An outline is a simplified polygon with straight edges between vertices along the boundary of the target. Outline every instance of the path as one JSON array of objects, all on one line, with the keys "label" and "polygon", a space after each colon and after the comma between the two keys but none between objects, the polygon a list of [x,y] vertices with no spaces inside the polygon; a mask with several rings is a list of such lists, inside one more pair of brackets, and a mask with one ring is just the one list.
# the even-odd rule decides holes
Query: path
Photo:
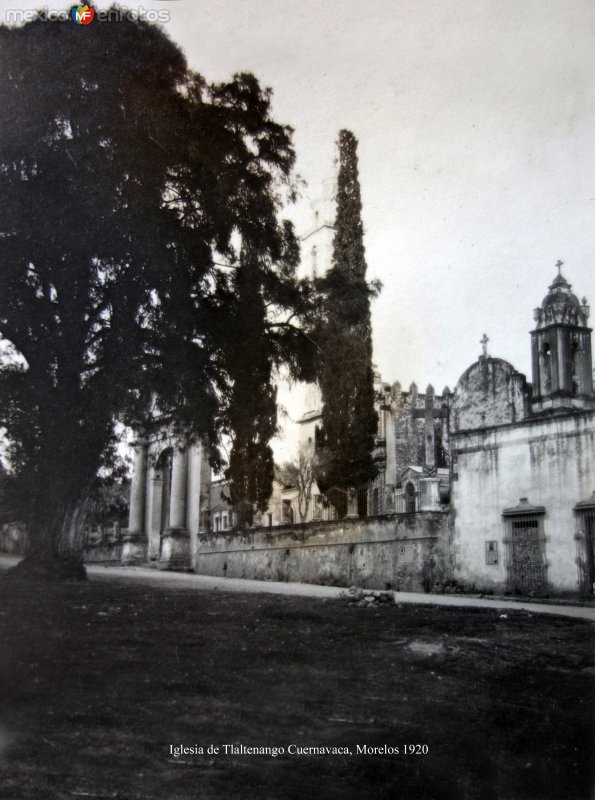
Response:
[{"label": "path", "polygon": [[[345,592],[345,588],[300,583],[270,582],[230,578],[220,578],[189,573],[170,572],[149,568],[94,565],[87,565],[88,574],[91,579],[114,581],[137,582],[143,584],[157,584],[165,588],[205,591],[244,592],[310,597],[324,599],[341,597]],[[480,598],[461,595],[444,595],[402,592],[392,592],[397,603],[429,605],[486,608],[515,611],[519,610],[584,619],[595,622],[595,608],[591,606],[536,602],[509,598]],[[21,557],[0,553],[0,570],[9,568],[19,561]]]}]

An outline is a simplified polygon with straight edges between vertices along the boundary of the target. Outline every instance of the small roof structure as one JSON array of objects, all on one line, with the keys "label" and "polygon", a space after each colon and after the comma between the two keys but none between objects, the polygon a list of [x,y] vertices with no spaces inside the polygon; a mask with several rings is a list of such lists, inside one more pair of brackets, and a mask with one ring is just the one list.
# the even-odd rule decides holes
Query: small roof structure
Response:
[{"label": "small roof structure", "polygon": [[595,509],[595,489],[589,498],[584,500],[577,503],[574,508],[575,511],[588,510]]},{"label": "small roof structure", "polygon": [[545,506],[538,506],[530,504],[527,497],[521,497],[518,505],[513,507],[507,508],[503,511],[503,516],[511,516],[532,515],[545,514]]}]

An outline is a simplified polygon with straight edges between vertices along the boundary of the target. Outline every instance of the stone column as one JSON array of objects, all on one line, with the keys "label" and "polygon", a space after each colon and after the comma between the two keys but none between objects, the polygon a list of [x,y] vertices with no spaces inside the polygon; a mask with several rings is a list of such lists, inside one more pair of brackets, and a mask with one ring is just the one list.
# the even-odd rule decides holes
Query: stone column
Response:
[{"label": "stone column", "polygon": [[449,458],[450,452],[449,434],[450,424],[450,405],[451,399],[448,385],[444,387],[442,394],[442,414],[441,423],[442,445],[443,452],[447,454],[447,458]]},{"label": "stone column", "polygon": [[187,467],[188,455],[187,450],[181,451],[176,449],[173,456],[172,471],[169,525],[169,529],[186,529],[186,506],[187,484]]},{"label": "stone column", "polygon": [[187,470],[187,490],[186,513],[186,527],[191,538],[198,533],[199,528],[200,506],[201,461],[202,447],[200,443],[189,446]]},{"label": "stone column", "polygon": [[188,454],[187,449],[183,450],[175,449],[173,455],[169,517],[169,525],[162,535],[159,565],[162,569],[185,570],[189,569],[191,564],[190,539],[186,525],[187,485],[187,476]]},{"label": "stone column", "polygon": [[147,544],[144,532],[144,518],[146,483],[146,468],[147,444],[144,439],[140,438],[132,445],[135,451],[133,476],[131,486],[128,529],[124,537],[122,551],[122,563],[139,563],[146,560]]},{"label": "stone column", "polygon": [[429,384],[426,390],[425,405],[424,435],[425,443],[425,465],[428,467],[435,467],[435,440],[434,417],[434,401],[435,393],[431,384]]},{"label": "stone column", "polygon": [[149,517],[149,550],[148,554],[150,560],[157,560],[160,554],[161,538],[161,526],[163,495],[163,479],[159,476],[160,474],[153,465],[151,472],[150,508]]},{"label": "stone column", "polygon": [[192,568],[196,568],[198,548],[198,536],[200,527],[201,503],[201,487],[202,477],[201,473],[202,461],[202,445],[200,442],[190,445],[188,455],[187,482],[186,527],[189,537],[189,545],[190,559]]},{"label": "stone column", "polygon": [[134,464],[130,498],[128,531],[137,533],[144,531],[144,511],[146,480],[146,456],[147,446],[145,440],[139,439],[133,445],[135,453],[134,460]]},{"label": "stone column", "polygon": [[[200,486],[200,499],[199,532],[207,534],[209,530],[210,516],[211,490],[211,468],[208,457],[208,452],[206,448],[201,448],[201,467],[200,471],[201,475]],[[233,522],[233,512],[230,508],[230,519],[232,520],[231,527],[234,527]]]},{"label": "stone column", "polygon": [[385,484],[394,490],[397,482],[396,465],[395,416],[394,406],[392,404],[387,408],[385,421],[386,429],[385,433],[386,443],[386,456],[385,479]]}]

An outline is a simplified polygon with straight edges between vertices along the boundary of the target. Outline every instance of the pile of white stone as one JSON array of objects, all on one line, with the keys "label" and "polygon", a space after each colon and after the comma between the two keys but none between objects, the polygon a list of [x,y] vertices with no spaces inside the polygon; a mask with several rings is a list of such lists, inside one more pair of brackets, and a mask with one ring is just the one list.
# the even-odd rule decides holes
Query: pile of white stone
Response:
[{"label": "pile of white stone", "polygon": [[385,591],[367,590],[352,586],[347,592],[342,595],[348,604],[362,607],[375,608],[381,606],[395,603],[394,594],[390,591]]}]

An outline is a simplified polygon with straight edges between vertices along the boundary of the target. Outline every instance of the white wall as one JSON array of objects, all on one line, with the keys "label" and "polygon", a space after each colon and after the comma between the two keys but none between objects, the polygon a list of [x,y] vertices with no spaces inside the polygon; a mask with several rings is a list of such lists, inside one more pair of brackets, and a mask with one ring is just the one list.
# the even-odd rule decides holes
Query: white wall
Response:
[{"label": "white wall", "polygon": [[[527,497],[530,504],[545,507],[544,528],[548,586],[552,592],[578,592],[580,578],[577,563],[576,519],[573,509],[576,503],[587,498],[595,487],[595,413],[586,412],[544,420],[534,420],[472,433],[453,434],[451,442],[456,458],[455,472],[458,476],[452,483],[452,503],[454,511],[454,533],[455,577],[463,583],[474,583],[479,587],[506,589],[506,548],[503,541],[505,532],[502,510],[518,505],[520,497]],[[486,566],[485,543],[488,539],[498,541],[499,562],[497,566]]]}]

